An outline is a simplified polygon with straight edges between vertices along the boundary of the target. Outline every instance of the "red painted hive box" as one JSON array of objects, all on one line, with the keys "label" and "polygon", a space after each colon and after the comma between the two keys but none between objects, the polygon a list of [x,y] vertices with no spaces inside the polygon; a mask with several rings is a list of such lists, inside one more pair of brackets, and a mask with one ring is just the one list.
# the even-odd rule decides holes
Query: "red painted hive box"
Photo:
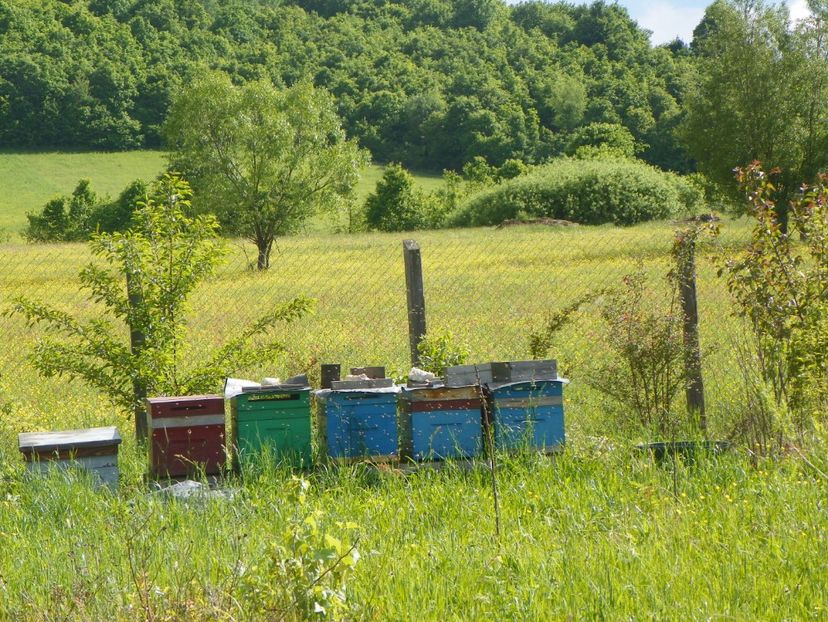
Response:
[{"label": "red painted hive box", "polygon": [[225,418],[223,397],[214,395],[199,396],[147,398],[147,421],[150,437],[151,468],[154,475],[162,477],[176,477],[201,472],[212,474],[219,473],[226,459],[225,448]]}]

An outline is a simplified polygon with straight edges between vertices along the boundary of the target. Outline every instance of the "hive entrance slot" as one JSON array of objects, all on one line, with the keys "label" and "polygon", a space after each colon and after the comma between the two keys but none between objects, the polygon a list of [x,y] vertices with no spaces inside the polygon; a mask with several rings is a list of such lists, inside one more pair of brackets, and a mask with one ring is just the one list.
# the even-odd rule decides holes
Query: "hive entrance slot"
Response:
[{"label": "hive entrance slot", "polygon": [[279,401],[300,400],[300,394],[296,393],[262,393],[260,394],[251,394],[247,401]]}]

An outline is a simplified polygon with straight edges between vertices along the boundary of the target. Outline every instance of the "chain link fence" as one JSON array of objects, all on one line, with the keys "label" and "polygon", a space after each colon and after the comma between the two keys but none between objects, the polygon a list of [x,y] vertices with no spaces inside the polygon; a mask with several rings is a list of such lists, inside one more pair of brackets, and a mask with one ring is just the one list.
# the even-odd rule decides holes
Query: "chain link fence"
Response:
[{"label": "chain link fence", "polygon": [[[447,230],[410,234],[421,246],[428,333],[450,333],[469,353],[470,362],[530,359],[529,336],[552,310],[560,309],[591,293],[619,286],[624,276],[640,270],[667,304],[671,294],[665,277],[672,267],[670,251],[678,223],[653,223],[630,228],[524,225],[494,229]],[[363,234],[359,235],[307,235],[280,239],[267,272],[255,271],[252,245],[229,240],[230,253],[213,276],[192,295],[187,360],[191,361],[230,338],[273,306],[301,294],[318,300],[314,314],[284,328],[281,337],[290,351],[268,368],[236,370],[240,377],[286,376],[305,371],[317,380],[320,363],[341,363],[343,368],[383,364],[392,374],[405,374],[410,366],[402,235]],[[746,243],[750,225],[742,221],[724,221],[718,238],[703,243],[697,256],[699,314],[707,402],[710,421],[723,421],[739,399],[739,376],[732,343],[744,333],[723,282],[716,274],[720,259]],[[13,297],[22,294],[84,318],[95,317],[101,310],[80,287],[78,272],[91,260],[86,245],[33,245],[10,241],[0,245],[3,267],[0,294],[4,311]],[[43,333],[40,327],[29,327],[18,315],[1,315],[0,320],[0,400],[41,413],[64,404],[94,403],[86,420],[102,424],[112,411],[104,409],[100,395],[65,378],[42,379],[28,361],[33,347]],[[582,308],[554,339],[550,356],[559,360],[559,370],[573,380],[568,396],[569,412],[577,417],[578,408],[603,408],[603,398],[581,382],[593,365],[609,354],[601,339],[601,297]]]}]

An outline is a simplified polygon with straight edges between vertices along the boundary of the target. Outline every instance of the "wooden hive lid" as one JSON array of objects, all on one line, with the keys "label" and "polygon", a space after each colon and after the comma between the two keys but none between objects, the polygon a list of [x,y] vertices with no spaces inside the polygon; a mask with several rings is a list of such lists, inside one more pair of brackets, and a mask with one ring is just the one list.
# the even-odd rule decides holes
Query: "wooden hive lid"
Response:
[{"label": "wooden hive lid", "polygon": [[219,395],[195,395],[193,396],[170,396],[146,398],[147,411],[149,420],[173,418],[184,418],[205,415],[224,415],[224,397]]},{"label": "wooden hive lid", "polygon": [[106,447],[120,444],[123,440],[115,426],[85,429],[45,432],[39,432],[19,433],[18,438],[19,450],[24,453],[46,453],[63,450],[87,448]]}]

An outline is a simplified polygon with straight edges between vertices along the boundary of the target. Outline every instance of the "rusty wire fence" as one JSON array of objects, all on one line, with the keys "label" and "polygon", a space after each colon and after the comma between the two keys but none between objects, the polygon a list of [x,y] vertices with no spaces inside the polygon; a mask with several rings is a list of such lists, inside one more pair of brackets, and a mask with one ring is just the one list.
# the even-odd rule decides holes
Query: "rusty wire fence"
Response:
[{"label": "rusty wire fence", "polygon": [[[449,230],[409,234],[309,235],[282,239],[274,251],[269,271],[251,269],[252,247],[236,240],[228,242],[230,252],[215,274],[193,294],[188,329],[188,361],[197,360],[277,304],[300,294],[317,300],[314,314],[281,329],[281,339],[289,348],[286,356],[263,368],[233,370],[240,377],[286,376],[303,371],[317,379],[320,363],[341,363],[343,367],[383,364],[392,374],[402,375],[411,367],[402,239],[415,237],[421,248],[428,334],[451,333],[456,344],[469,352],[469,362],[529,359],[529,334],[540,326],[547,314],[591,293],[618,286],[625,275],[641,270],[666,304],[671,295],[665,277],[672,267],[670,252],[677,223],[654,223],[631,228],[518,226],[501,229]],[[724,419],[741,397],[733,344],[744,334],[743,325],[733,316],[731,299],[716,271],[721,259],[744,245],[750,230],[746,222],[726,221],[718,238],[702,243],[697,260],[700,328],[707,401],[712,420]],[[79,286],[78,271],[91,260],[85,244],[31,245],[13,241],[0,244],[0,305],[5,311],[15,296],[24,295],[86,319],[100,315],[101,309]],[[43,415],[61,404],[97,403],[81,421],[100,422],[112,416],[96,393],[65,378],[41,379],[28,359],[43,331],[12,314],[0,318],[0,400]],[[578,408],[601,407],[602,397],[582,387],[581,381],[596,362],[609,355],[601,337],[601,296],[584,306],[555,338],[550,352],[563,374],[571,378],[570,411],[577,415]],[[116,327],[127,340],[126,328]]]}]

